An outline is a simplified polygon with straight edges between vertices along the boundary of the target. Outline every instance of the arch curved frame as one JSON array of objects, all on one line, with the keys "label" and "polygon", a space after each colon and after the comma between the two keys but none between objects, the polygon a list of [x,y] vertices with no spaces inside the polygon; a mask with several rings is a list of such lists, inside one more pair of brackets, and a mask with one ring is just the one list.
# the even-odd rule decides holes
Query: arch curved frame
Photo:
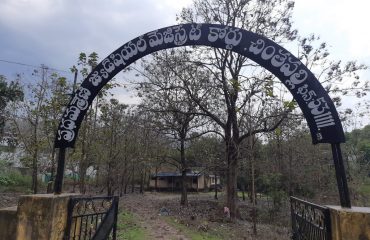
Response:
[{"label": "arch curved frame", "polygon": [[283,47],[265,37],[243,29],[223,25],[190,23],[179,25],[170,26],[146,33],[124,44],[100,62],[81,84],[72,97],[64,112],[60,121],[55,140],[55,148],[59,148],[59,154],[57,174],[54,186],[54,193],[61,193],[64,169],[65,149],[74,147],[82,120],[94,99],[105,84],[121,71],[137,60],[147,55],[160,50],[184,46],[207,46],[229,50],[249,58],[275,75],[287,88],[293,96],[303,113],[310,130],[313,144],[322,143],[331,143],[341,203],[345,207],[351,207],[340,147],[340,143],[345,142],[344,132],[334,104],[328,94],[310,70],[298,59]]},{"label": "arch curved frame", "polygon": [[330,97],[320,83],[308,68],[287,50],[267,38],[243,29],[220,25],[210,24],[199,24],[193,23],[166,27],[147,33],[134,39],[123,45],[101,61],[82,83],[71,99],[60,121],[55,142],[55,148],[74,147],[82,120],[92,102],[103,86],[117,74],[135,61],[149,54],[160,50],[191,45],[200,45],[226,49],[240,54],[249,58],[268,70],[279,79],[288,89],[296,100],[306,119],[310,129],[313,143],[340,143],[345,141],[342,125],[335,107]]}]

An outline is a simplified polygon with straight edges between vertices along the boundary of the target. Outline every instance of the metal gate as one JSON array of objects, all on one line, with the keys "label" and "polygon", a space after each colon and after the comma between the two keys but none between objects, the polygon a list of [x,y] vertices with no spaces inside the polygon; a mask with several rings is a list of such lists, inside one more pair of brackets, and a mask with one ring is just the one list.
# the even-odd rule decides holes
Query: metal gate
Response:
[{"label": "metal gate", "polygon": [[331,240],[331,230],[330,213],[328,208],[321,206],[293,197],[291,197],[291,207],[292,229],[292,240]]},{"label": "metal gate", "polygon": [[69,203],[68,210],[67,228],[65,234],[65,240],[102,240],[109,239],[116,240],[116,234],[117,222],[118,204],[119,198],[115,196],[113,197],[79,197],[71,198]]}]

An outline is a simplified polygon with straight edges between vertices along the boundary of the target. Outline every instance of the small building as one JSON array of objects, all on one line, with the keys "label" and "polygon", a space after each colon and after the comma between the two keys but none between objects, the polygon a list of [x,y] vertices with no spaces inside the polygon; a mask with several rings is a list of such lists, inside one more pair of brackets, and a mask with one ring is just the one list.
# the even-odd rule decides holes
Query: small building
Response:
[{"label": "small building", "polygon": [[[181,172],[159,172],[151,176],[149,187],[153,190],[164,191],[181,191]],[[220,176],[211,175],[197,172],[190,171],[186,173],[187,179],[187,189],[190,191],[206,191],[213,190],[216,186],[220,189]]]}]

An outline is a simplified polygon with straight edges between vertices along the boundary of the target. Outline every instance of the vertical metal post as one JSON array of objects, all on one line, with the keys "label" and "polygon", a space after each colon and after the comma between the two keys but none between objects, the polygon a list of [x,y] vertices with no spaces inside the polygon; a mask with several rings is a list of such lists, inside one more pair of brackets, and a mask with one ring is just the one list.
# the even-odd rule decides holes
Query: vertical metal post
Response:
[{"label": "vertical metal post", "polygon": [[290,201],[291,215],[292,232],[292,240],[295,240],[299,238],[297,236],[296,223],[294,208],[295,210],[294,205],[295,204],[293,199],[294,198],[290,197]]},{"label": "vertical metal post", "polygon": [[62,191],[63,179],[64,175],[65,159],[66,148],[61,148],[59,149],[58,160],[57,171],[55,179],[54,188],[54,194],[60,194]]},{"label": "vertical metal post", "polygon": [[342,156],[340,145],[339,143],[334,143],[336,144],[331,144],[334,163],[335,167],[337,182],[340,198],[340,202],[342,207],[349,208],[351,208],[351,204],[348,187],[346,175],[343,161]]},{"label": "vertical metal post", "polygon": [[117,223],[118,217],[118,208],[119,198],[118,196],[114,196],[113,199],[115,211],[114,220],[113,229],[112,227],[113,234],[112,239],[115,240],[116,240]]},{"label": "vertical metal post", "polygon": [[332,225],[330,215],[330,211],[328,208],[323,211],[324,217],[324,227],[325,225],[324,230],[326,227],[326,231],[324,231],[325,239],[330,240],[332,239],[332,227],[331,227]]},{"label": "vertical metal post", "polygon": [[73,217],[73,210],[76,202],[75,199],[71,198],[69,201],[68,206],[67,223],[66,229],[65,231],[65,235],[64,235],[66,240],[69,240],[71,236],[71,229]]}]

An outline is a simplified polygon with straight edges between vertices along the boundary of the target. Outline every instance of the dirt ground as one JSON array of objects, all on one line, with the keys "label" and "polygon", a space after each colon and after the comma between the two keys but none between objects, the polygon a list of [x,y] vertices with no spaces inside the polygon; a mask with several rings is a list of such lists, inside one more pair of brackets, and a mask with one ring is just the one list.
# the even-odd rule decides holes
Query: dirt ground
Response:
[{"label": "dirt ground", "polygon": [[189,239],[181,233],[181,231],[168,224],[159,213],[160,208],[158,209],[160,203],[166,199],[162,196],[158,194],[144,194],[132,194],[124,195],[120,200],[120,211],[128,211],[133,213],[139,224],[149,235],[150,239],[167,239],[171,240],[176,239],[180,239],[185,240]]},{"label": "dirt ground", "polygon": [[[121,211],[128,211],[134,214],[135,218],[138,219],[139,225],[147,231],[149,235],[149,239],[191,239],[188,233],[183,231],[170,223],[168,218],[177,223],[196,232],[207,232],[218,237],[217,239],[265,240],[283,240],[290,238],[290,228],[287,226],[277,226],[262,224],[257,225],[258,232],[257,236],[253,236],[251,223],[247,220],[239,220],[233,224],[224,217],[222,199],[214,200],[213,195],[208,193],[194,194],[189,194],[189,204],[186,208],[179,205],[180,197],[178,194],[163,193],[146,193],[144,194],[132,194],[123,196],[120,200]],[[241,209],[246,209],[245,213],[241,213],[243,219],[248,219],[248,206],[241,206]],[[167,211],[170,216],[161,216],[161,209]],[[239,203],[242,205],[246,203]]]}]

